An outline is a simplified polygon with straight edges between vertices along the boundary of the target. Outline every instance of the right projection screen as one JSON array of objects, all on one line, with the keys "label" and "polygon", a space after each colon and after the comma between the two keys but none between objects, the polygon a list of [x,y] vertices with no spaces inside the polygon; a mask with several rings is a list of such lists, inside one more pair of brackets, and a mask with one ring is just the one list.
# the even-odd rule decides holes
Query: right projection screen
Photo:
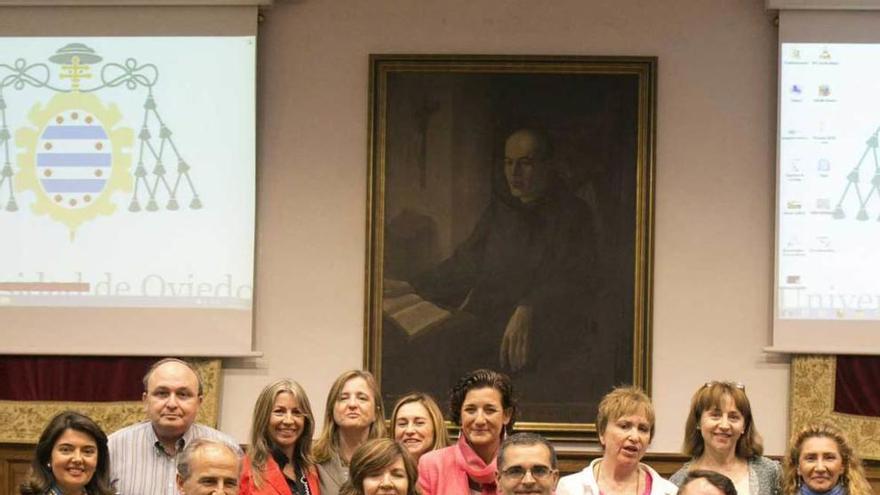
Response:
[{"label": "right projection screen", "polygon": [[876,30],[880,17],[878,12],[786,11],[780,12],[779,87],[775,301],[773,350],[802,353],[880,354],[880,150],[880,33]]}]

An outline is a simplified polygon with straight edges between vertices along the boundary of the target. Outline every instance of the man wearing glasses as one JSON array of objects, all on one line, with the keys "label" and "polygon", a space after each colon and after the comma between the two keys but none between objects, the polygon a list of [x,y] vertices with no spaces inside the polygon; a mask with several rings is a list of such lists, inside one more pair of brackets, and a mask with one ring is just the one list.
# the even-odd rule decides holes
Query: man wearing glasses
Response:
[{"label": "man wearing glasses", "polygon": [[503,495],[524,494],[533,494],[550,495],[554,493],[559,477],[559,473],[557,469],[557,457],[553,446],[545,439],[539,435],[531,433],[517,433],[506,438],[503,442],[499,451],[497,462],[497,478],[498,492]]}]

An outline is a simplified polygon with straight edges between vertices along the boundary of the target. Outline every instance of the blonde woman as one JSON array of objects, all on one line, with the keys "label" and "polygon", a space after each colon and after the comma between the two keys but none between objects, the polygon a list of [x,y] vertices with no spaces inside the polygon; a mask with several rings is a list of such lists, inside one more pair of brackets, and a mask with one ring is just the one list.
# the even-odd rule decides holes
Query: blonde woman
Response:
[{"label": "blonde woman", "polygon": [[348,465],[355,450],[368,440],[387,436],[384,421],[384,409],[376,380],[370,372],[359,370],[351,370],[343,373],[335,380],[328,394],[323,428],[321,434],[314,447],[314,454],[318,469],[322,495],[338,495],[341,486],[349,478]]},{"label": "blonde woman", "polygon": [[443,448],[448,445],[448,437],[442,414],[436,402],[429,395],[422,393],[411,393],[399,399],[393,409],[391,420],[393,438],[404,446],[417,464],[420,457],[427,452]]},{"label": "blonde woman", "polygon": [[807,425],[794,435],[790,443],[789,453],[784,460],[783,488],[785,495],[814,495],[818,494],[839,495],[869,495],[873,492],[865,476],[861,461],[853,450],[842,431],[830,422]]},{"label": "blonde woman", "polygon": [[314,420],[309,400],[304,390],[297,382],[287,379],[282,379],[270,384],[263,389],[256,401],[253,414],[250,445],[243,463],[239,495],[320,495],[318,474],[311,456],[311,447],[314,428]]},{"label": "blonde woman", "polygon": [[653,468],[640,462],[644,455],[654,435],[655,413],[651,400],[640,388],[631,386],[616,388],[604,396],[599,405],[596,423],[603,455],[592,462],[580,472],[561,478],[557,487],[556,495],[621,494],[650,495],[675,495],[677,487],[660,476]]}]

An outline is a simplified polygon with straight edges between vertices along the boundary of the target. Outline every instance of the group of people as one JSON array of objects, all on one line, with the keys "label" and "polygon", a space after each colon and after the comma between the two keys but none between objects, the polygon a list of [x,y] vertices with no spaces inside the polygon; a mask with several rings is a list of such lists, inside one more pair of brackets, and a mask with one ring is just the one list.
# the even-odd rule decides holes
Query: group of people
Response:
[{"label": "group of people", "polygon": [[493,495],[498,494],[623,495],[700,495],[871,495],[860,461],[840,429],[829,423],[811,424],[795,434],[782,464],[762,456],[763,450],[743,385],[730,382],[708,382],[695,392],[686,425],[684,450],[692,459],[667,481],[641,461],[654,435],[654,409],[649,397],[637,387],[618,387],[606,395],[599,404],[596,426],[603,454],[578,473],[560,478],[555,449],[550,442],[535,433],[514,433],[517,411],[512,383],[506,375],[490,370],[477,370],[462,376],[449,395],[450,418],[461,431],[456,442],[450,445],[442,413],[434,399],[416,392],[400,399],[391,412],[390,431],[386,431],[383,405],[376,381],[368,371],[352,370],[339,375],[329,391],[322,431],[314,443],[315,421],[307,394],[294,380],[279,380],[266,386],[255,401],[249,446],[244,454],[231,437],[194,421],[203,397],[199,373],[186,361],[170,358],[157,361],[144,376],[144,402],[148,420],[122,429],[108,436],[88,417],[70,410],[53,417],[40,437],[28,480],[21,486],[20,494],[83,495],[206,495]]}]

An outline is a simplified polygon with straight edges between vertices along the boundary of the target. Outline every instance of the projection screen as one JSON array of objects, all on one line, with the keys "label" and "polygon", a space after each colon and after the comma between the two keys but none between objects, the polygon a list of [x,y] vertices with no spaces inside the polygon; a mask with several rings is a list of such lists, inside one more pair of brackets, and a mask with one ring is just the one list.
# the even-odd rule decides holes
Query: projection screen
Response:
[{"label": "projection screen", "polygon": [[784,11],[780,13],[778,157],[777,166],[777,215],[774,338],[771,351],[806,353],[860,354],[880,354],[880,192],[880,154],[877,147],[880,128],[880,35],[875,28],[880,20],[879,12],[835,11]]},{"label": "projection screen", "polygon": [[5,9],[2,23],[12,22],[7,14],[21,17],[0,39],[0,208],[0,352],[10,354],[171,355],[232,356],[251,355],[255,210],[255,106],[256,8],[128,8]]}]

